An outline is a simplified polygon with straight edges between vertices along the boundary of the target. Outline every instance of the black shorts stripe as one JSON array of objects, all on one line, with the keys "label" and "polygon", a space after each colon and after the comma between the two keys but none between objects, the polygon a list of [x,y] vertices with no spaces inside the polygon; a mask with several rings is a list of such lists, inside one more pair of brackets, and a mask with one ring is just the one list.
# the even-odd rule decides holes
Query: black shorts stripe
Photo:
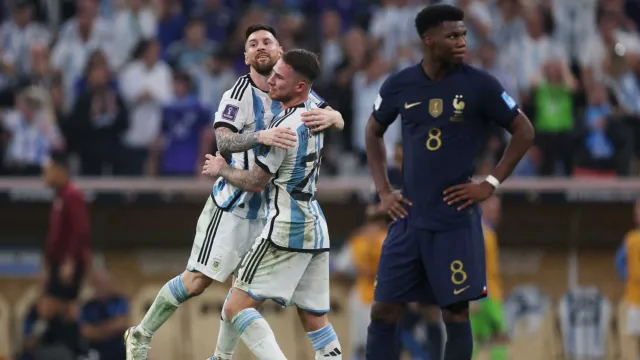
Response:
[{"label": "black shorts stripe", "polygon": [[202,244],[198,257],[197,261],[198,263],[206,265],[209,257],[209,253],[212,247],[213,242],[223,213],[221,209],[216,206],[213,215],[209,224],[206,231],[205,238]]},{"label": "black shorts stripe", "polygon": [[265,241],[266,245],[261,253],[257,259],[254,266],[251,270],[249,274],[248,279],[246,282],[247,284],[251,284],[256,274],[260,264],[270,247],[271,242],[269,241]]},{"label": "black shorts stripe", "polygon": [[249,283],[249,279],[252,273],[255,274],[254,270],[257,266],[258,260],[262,258],[261,254],[265,253],[268,248],[269,243],[266,239],[262,239],[260,243],[254,252],[250,254],[250,256],[246,264],[243,268],[241,276],[241,281],[246,282],[244,283]]},{"label": "black shorts stripe", "polygon": [[232,92],[230,98],[239,101],[241,100],[245,91],[249,85],[249,81],[247,77],[247,75],[246,75],[239,78],[232,89]]},{"label": "black shorts stripe", "polygon": [[278,126],[279,125],[288,117],[295,112],[296,108],[294,107],[293,107],[285,110],[284,115],[278,119],[276,119],[270,124],[269,128],[273,128]]}]

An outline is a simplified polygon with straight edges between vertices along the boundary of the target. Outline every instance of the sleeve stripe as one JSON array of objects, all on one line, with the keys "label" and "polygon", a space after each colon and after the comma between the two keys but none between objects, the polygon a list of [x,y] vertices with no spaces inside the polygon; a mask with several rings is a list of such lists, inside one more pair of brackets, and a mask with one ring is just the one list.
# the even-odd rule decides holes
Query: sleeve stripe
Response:
[{"label": "sleeve stripe", "polygon": [[243,95],[249,84],[249,80],[245,77],[247,76],[241,76],[235,84],[232,90],[231,96],[231,100],[232,99],[239,101],[241,100]]},{"label": "sleeve stripe", "polygon": [[280,118],[274,121],[270,124],[269,128],[273,128],[278,126],[288,117],[292,114],[293,114],[296,108],[288,108],[287,110],[286,108],[284,115]]}]

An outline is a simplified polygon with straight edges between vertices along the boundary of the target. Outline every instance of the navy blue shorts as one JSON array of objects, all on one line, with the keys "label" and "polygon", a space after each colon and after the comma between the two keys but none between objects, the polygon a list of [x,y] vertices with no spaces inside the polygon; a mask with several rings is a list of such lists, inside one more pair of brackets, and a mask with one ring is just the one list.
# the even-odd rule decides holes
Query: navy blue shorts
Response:
[{"label": "navy blue shorts", "polygon": [[432,231],[411,227],[406,219],[396,221],[390,226],[388,234],[382,248],[382,253],[377,273],[374,299],[379,302],[394,303],[420,302],[424,304],[437,305],[443,308],[459,302],[475,300],[487,296],[484,237],[479,216],[474,216],[467,227],[443,231]]}]

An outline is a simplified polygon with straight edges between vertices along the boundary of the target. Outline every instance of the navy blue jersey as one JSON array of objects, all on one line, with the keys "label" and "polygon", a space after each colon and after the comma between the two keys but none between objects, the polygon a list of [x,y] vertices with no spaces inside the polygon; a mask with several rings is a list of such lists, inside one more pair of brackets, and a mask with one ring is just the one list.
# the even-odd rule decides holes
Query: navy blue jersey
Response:
[{"label": "navy blue jersey", "polygon": [[443,200],[443,191],[450,186],[468,182],[474,172],[474,164],[482,142],[492,122],[507,128],[519,112],[518,106],[495,78],[484,71],[469,65],[463,64],[441,81],[432,81],[423,70],[420,63],[390,76],[382,86],[374,107],[373,118],[386,128],[400,115],[402,123],[403,155],[403,195],[413,203],[409,211],[409,219],[412,226],[430,230],[445,230],[469,225],[479,210],[474,206],[461,211],[456,211],[457,203],[449,207]]}]

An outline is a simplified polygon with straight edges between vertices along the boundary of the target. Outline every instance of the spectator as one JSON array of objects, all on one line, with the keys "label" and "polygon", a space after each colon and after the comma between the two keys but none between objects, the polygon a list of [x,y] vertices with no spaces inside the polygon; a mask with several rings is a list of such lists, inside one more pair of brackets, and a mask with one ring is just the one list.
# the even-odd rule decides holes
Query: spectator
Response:
[{"label": "spectator", "polygon": [[169,64],[181,71],[190,71],[194,68],[203,66],[208,58],[214,51],[216,47],[214,43],[206,38],[206,30],[205,25],[201,19],[193,18],[187,25],[185,29],[185,35],[184,39],[172,44],[168,49],[166,58]]},{"label": "spectator", "polygon": [[70,150],[79,155],[82,175],[97,176],[105,174],[109,172],[106,167],[110,168],[112,174],[119,175],[124,173],[122,162],[123,152],[121,137],[126,130],[129,124],[128,112],[123,100],[111,85],[114,79],[105,62],[95,62],[88,65],[88,88],[77,100],[65,126]]},{"label": "spectator", "polygon": [[198,75],[194,80],[198,81],[198,92],[199,98],[203,105],[211,109],[217,109],[224,92],[231,88],[237,80],[237,77],[233,70],[233,57],[225,51],[219,51],[218,54],[210,58],[205,64]]},{"label": "spectator", "polygon": [[119,52],[118,56],[124,59],[129,59],[134,48],[140,41],[152,39],[156,34],[158,26],[156,16],[153,10],[148,5],[146,0],[125,0],[125,6],[119,9],[115,15],[114,30],[116,39],[118,39],[117,46]]},{"label": "spectator", "polygon": [[156,11],[158,14],[158,21],[157,40],[161,47],[161,53],[165,56],[169,46],[175,42],[180,40],[184,32],[184,28],[186,24],[186,20],[180,9],[180,5],[178,1],[174,0],[157,0],[156,5]]},{"label": "spectator", "polygon": [[129,105],[130,113],[129,128],[124,137],[125,154],[122,160],[126,160],[125,173],[132,175],[140,175],[144,173],[147,166],[147,158],[150,147],[160,134],[162,119],[162,107],[170,100],[172,87],[171,71],[168,65],[159,58],[159,44],[155,40],[140,42],[136,52],[136,59],[121,71],[119,83],[121,87],[123,97]]},{"label": "spectator", "polygon": [[556,59],[548,62],[544,67],[542,80],[534,80],[533,101],[535,118],[536,138],[543,157],[541,175],[548,176],[557,174],[557,165],[561,164],[561,175],[568,176],[573,172],[572,165],[573,156],[572,149],[572,133],[574,126],[573,94],[577,85],[576,81],[562,60]]},{"label": "spectator", "polygon": [[321,63],[322,68],[321,77],[318,82],[320,86],[326,86],[333,77],[334,71],[341,61],[343,57],[340,35],[342,30],[341,23],[341,19],[339,13],[335,11],[326,11],[321,16],[321,33],[319,51],[322,62]]},{"label": "spectator", "polygon": [[225,5],[223,0],[202,0],[203,4],[201,8],[198,12],[199,17],[203,20],[206,25],[206,38],[218,44],[224,43],[234,27],[235,21],[235,15],[232,9],[231,9]]},{"label": "spectator", "polygon": [[81,338],[74,320],[67,316],[61,316],[57,314],[55,305],[44,296],[36,301],[29,311],[23,322],[22,334],[23,340],[22,349],[17,360],[77,360],[79,355],[86,355],[88,350]]},{"label": "spectator", "polygon": [[44,169],[44,183],[57,193],[52,205],[49,226],[49,230],[45,244],[44,255],[47,278],[45,287],[46,299],[54,304],[56,315],[67,316],[75,309],[76,302],[86,269],[90,268],[91,262],[91,249],[90,238],[91,234],[90,217],[84,197],[80,190],[76,189],[70,181],[66,156],[61,152],[53,152]]},{"label": "spectator", "polygon": [[1,64],[3,69],[7,72],[15,74],[27,74],[30,70],[31,62],[29,50],[36,42],[48,46],[52,35],[42,26],[33,20],[32,6],[30,1],[26,0],[19,0],[14,3],[12,20],[4,23],[0,29],[0,52],[2,53]]},{"label": "spectator", "polygon": [[98,353],[100,360],[122,360],[126,358],[125,348],[122,338],[125,331],[129,325],[129,305],[127,300],[113,291],[110,280],[109,274],[103,270],[97,270],[92,275],[92,285],[96,292],[94,297],[82,306],[79,321],[82,335],[88,342],[89,347]]},{"label": "spectator", "polygon": [[152,152],[151,162],[154,174],[160,173],[165,176],[200,176],[205,154],[210,152],[213,144],[214,135],[210,125],[211,111],[203,106],[194,94],[190,77],[184,73],[176,73],[173,79],[175,99],[163,109],[162,132]]},{"label": "spectator", "polygon": [[66,108],[70,108],[75,100],[74,87],[78,78],[81,77],[90,56],[94,51],[99,49],[104,53],[110,55],[107,60],[111,69],[116,69],[121,66],[124,59],[120,59],[115,51],[113,35],[112,30],[113,26],[105,20],[97,17],[97,0],[79,0],[76,16],[67,22],[60,31],[57,42],[53,49],[51,62],[54,68],[62,72],[65,86],[66,102]]},{"label": "spectator", "polygon": [[8,174],[20,176],[41,174],[41,167],[45,164],[49,151],[61,148],[63,145],[58,126],[45,115],[44,100],[41,92],[34,88],[29,88],[17,97],[16,109],[5,114],[3,121],[3,127],[8,134],[7,152],[5,156],[5,167]]},{"label": "spectator", "polygon": [[[88,81],[90,70],[97,66],[101,66],[108,67],[108,63],[107,58],[104,53],[100,50],[96,50],[91,53],[88,60],[87,64],[82,74],[82,76],[78,78],[75,84],[74,89],[75,96],[79,96],[89,90],[88,87]],[[118,89],[117,79],[109,75],[108,84],[110,88],[117,91]]]}]

